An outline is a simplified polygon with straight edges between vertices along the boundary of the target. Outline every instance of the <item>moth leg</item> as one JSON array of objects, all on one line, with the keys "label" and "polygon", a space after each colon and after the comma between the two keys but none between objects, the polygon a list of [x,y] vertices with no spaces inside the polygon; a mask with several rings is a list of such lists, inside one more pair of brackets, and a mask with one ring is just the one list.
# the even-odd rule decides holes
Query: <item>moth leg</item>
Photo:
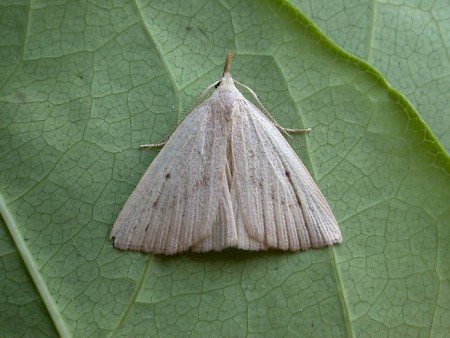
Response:
[{"label": "moth leg", "polygon": [[[166,143],[167,142],[161,142],[163,143],[148,144],[144,144],[139,146],[139,149],[147,150],[155,148],[159,148],[163,147]],[[202,100],[205,95],[207,94],[210,89],[217,86],[220,82],[220,80],[213,83],[213,84],[209,86],[201,92],[201,94],[197,97],[196,101],[198,101]]]},{"label": "moth leg", "polygon": [[144,144],[139,146],[139,149],[146,149],[144,150],[150,149],[163,147],[166,143],[167,142],[161,142],[163,143],[148,144]]},{"label": "moth leg", "polygon": [[308,132],[312,130],[311,128],[299,129],[293,129],[282,127],[281,125],[275,124],[275,126],[285,132],[290,133],[299,133]]}]

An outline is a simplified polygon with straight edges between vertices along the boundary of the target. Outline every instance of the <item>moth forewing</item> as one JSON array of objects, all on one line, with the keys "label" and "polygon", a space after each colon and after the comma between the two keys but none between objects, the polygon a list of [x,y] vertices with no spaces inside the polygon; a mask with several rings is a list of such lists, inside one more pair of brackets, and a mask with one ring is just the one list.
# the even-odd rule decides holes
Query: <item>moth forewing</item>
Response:
[{"label": "moth forewing", "polygon": [[[249,219],[261,218],[259,224],[265,224],[264,235],[276,232],[285,236],[277,235],[277,245],[287,247],[292,250],[326,246],[341,242],[342,238],[337,222],[326,201],[308,171],[299,158],[279,131],[265,115],[251,107],[246,114],[242,114],[242,119],[247,121],[237,121],[233,126],[233,130],[240,131],[241,140],[233,143],[233,153],[245,159],[257,157],[254,161],[247,161],[246,171],[240,167],[246,160],[235,161],[238,175],[251,176],[242,180],[251,180],[255,181],[254,177],[272,177],[271,180],[259,180],[257,184],[242,186],[240,190],[242,204],[246,204],[245,196],[258,196],[266,207],[262,212],[256,213],[254,208],[243,207],[244,211],[248,210]],[[272,222],[265,220],[273,214],[277,222]]]},{"label": "moth forewing", "polygon": [[211,97],[193,109],[178,127],[149,167],[125,204],[113,226],[110,236],[116,248],[166,254],[172,254],[189,250],[202,252],[233,247],[248,250],[262,250],[273,248],[284,250],[302,250],[312,247],[322,247],[342,242],[342,238],[338,225],[325,199],[303,164],[277,128],[287,130],[273,122],[238,91],[229,72],[231,57],[229,52],[225,65],[223,78],[207,88],[217,87]]},{"label": "moth forewing", "polygon": [[227,138],[225,134],[223,115],[213,113],[209,102],[205,101],[188,115],[175,131],[145,173],[122,209],[112,229],[110,237],[117,248],[169,254],[187,250],[195,243],[208,236],[212,230],[211,225],[217,212],[224,179],[222,169],[226,162],[226,146]]}]

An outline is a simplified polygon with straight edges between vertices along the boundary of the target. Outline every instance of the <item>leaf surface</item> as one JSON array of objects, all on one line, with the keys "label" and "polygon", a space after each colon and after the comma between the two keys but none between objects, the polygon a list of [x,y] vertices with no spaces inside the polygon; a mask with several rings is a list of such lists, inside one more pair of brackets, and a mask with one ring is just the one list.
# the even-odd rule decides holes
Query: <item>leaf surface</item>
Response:
[{"label": "leaf surface", "polygon": [[293,4],[303,11],[332,40],[351,53],[367,61],[380,71],[391,85],[399,90],[415,107],[448,152],[450,148],[450,90],[450,60],[448,56],[450,36],[449,4],[447,0],[431,1],[414,1],[402,4],[395,0],[369,1],[342,1],[338,2],[293,0]]}]

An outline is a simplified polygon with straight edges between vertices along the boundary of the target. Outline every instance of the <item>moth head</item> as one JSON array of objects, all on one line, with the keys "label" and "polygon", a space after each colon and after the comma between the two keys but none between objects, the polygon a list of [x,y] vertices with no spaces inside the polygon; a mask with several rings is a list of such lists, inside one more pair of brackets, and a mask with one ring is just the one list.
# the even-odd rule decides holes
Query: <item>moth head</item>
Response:
[{"label": "moth head", "polygon": [[235,87],[234,82],[234,81],[231,76],[230,73],[226,73],[218,83],[217,82],[216,88],[220,87],[224,88],[229,87]]},{"label": "moth head", "polygon": [[234,81],[231,76],[230,71],[231,61],[234,54],[234,52],[230,50],[227,54],[225,63],[224,67],[223,76],[221,80],[215,85],[215,88],[222,87],[235,87],[234,85]]}]

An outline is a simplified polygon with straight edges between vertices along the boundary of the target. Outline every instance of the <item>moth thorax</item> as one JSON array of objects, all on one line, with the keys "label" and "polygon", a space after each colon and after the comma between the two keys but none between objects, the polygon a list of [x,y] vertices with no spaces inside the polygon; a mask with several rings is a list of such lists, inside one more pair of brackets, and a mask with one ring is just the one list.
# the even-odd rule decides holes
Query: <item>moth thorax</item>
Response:
[{"label": "moth thorax", "polygon": [[220,109],[224,115],[225,120],[227,121],[231,121],[233,117],[233,113],[236,109],[236,105],[238,104],[236,96],[236,93],[230,90],[225,90],[221,93],[220,98],[220,105],[221,109]]}]

